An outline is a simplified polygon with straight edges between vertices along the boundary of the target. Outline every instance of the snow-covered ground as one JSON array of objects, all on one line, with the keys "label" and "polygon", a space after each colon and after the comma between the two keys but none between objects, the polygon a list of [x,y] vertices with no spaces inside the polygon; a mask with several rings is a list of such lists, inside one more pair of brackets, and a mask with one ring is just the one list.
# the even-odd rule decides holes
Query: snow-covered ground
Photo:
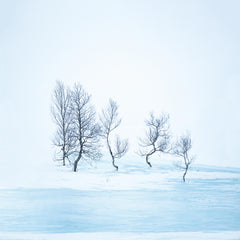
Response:
[{"label": "snow-covered ground", "polygon": [[3,240],[62,240],[176,240],[174,239],[183,240],[240,240],[240,231],[236,232],[226,231],[219,232],[212,232],[208,233],[200,232],[182,232],[172,233],[174,232],[168,233],[124,233],[106,232],[84,233],[77,233],[55,234],[37,234],[9,233],[5,234],[0,232],[0,239]]},{"label": "snow-covered ground", "polygon": [[[32,163],[20,162],[16,163],[6,162],[1,165],[0,172],[0,189],[33,188],[68,188],[82,190],[126,190],[147,189],[151,189],[155,190],[160,189],[170,189],[174,186],[170,182],[175,181],[182,183],[182,179],[183,171],[179,169],[172,164],[164,164],[164,162],[156,159],[152,161],[153,167],[150,169],[143,159],[139,160],[131,159],[130,160],[126,159],[118,162],[119,168],[118,172],[115,171],[110,160],[106,159],[91,165],[80,161],[77,173],[72,172],[72,166],[63,167],[60,163],[54,162],[47,162],[44,164],[36,162]],[[189,184],[197,179],[209,180],[230,179],[240,179],[240,168],[228,168],[208,166],[194,166],[189,171],[186,177],[186,182]]]},{"label": "snow-covered ground", "polygon": [[4,164],[0,171],[0,240],[11,239],[25,240],[32,239],[40,240],[57,239],[61,240],[76,239],[193,239],[240,239],[240,169],[203,166],[195,166],[188,172],[186,184],[182,182],[182,172],[171,165],[165,165],[157,161],[153,161],[153,168],[149,169],[144,161],[126,160],[119,162],[119,172],[114,171],[109,161],[103,161],[92,166],[80,164],[78,173],[73,173],[70,167],[63,167],[56,163],[26,165],[22,163],[12,168],[9,162]]}]

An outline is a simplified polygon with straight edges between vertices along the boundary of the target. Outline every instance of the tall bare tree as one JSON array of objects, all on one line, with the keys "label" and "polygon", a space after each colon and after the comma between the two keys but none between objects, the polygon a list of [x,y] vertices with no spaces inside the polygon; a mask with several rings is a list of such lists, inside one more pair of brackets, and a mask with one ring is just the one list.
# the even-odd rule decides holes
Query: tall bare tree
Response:
[{"label": "tall bare tree", "polygon": [[182,158],[184,166],[180,165],[177,166],[180,167],[184,169],[183,180],[185,183],[185,178],[190,165],[193,162],[194,158],[193,156],[189,156],[189,151],[190,151],[192,147],[192,143],[190,134],[187,134],[183,135],[177,139],[172,149],[173,154],[174,154],[177,156]]},{"label": "tall bare tree", "polygon": [[111,99],[109,99],[109,103],[106,109],[103,109],[101,114],[100,119],[102,130],[102,134],[103,136],[106,140],[107,147],[112,159],[112,164],[118,171],[118,167],[115,163],[115,160],[120,158],[127,152],[128,148],[128,139],[120,140],[119,136],[115,136],[115,142],[113,145],[110,140],[113,131],[120,125],[121,121],[118,114],[118,106],[116,102]]},{"label": "tall bare tree", "polygon": [[169,126],[169,115],[164,113],[163,113],[158,117],[157,117],[152,113],[151,112],[149,119],[146,120],[145,123],[147,127],[147,130],[144,138],[140,138],[140,142],[139,144],[140,148],[139,153],[140,155],[145,157],[146,161],[147,164],[151,167],[153,166],[152,165],[149,161],[149,157],[156,153],[165,153],[170,151],[169,145],[170,141]]},{"label": "tall bare tree", "polygon": [[64,167],[66,163],[66,158],[68,158],[72,153],[74,146],[74,139],[72,133],[72,125],[71,102],[70,93],[69,89],[66,89],[64,85],[61,81],[57,81],[56,86],[52,95],[53,103],[51,107],[51,112],[54,120],[57,126],[57,128],[54,139],[53,140],[53,144],[59,148],[60,148],[60,150],[61,156],[59,157],[63,164]]},{"label": "tall bare tree", "polygon": [[75,84],[73,89],[71,93],[72,105],[73,122],[74,132],[74,136],[76,141],[75,152],[77,156],[74,162],[74,167],[73,169],[76,173],[78,164],[81,159],[88,160],[92,160],[96,159],[100,157],[99,145],[100,127],[96,122],[96,114],[92,104],[91,103],[91,99],[90,95],[86,92],[80,84]]}]

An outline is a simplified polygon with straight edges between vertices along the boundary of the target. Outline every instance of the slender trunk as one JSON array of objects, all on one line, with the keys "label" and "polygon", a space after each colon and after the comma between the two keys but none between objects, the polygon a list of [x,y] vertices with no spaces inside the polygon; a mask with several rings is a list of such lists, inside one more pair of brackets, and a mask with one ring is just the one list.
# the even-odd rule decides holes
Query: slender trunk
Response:
[{"label": "slender trunk", "polygon": [[188,165],[187,163],[184,174],[183,175],[183,180],[185,183],[185,177],[187,173],[189,165],[188,167]]},{"label": "slender trunk", "polygon": [[115,168],[118,172],[118,167],[115,163],[115,158],[112,151],[109,141],[109,135],[107,135],[107,144],[109,151],[110,154],[112,159],[112,164]]},{"label": "slender trunk", "polygon": [[79,162],[81,158],[79,154],[78,158],[74,161],[74,166],[73,171],[76,172],[77,170],[78,162]]},{"label": "slender trunk", "polygon": [[80,161],[82,154],[82,149],[81,149],[77,158],[74,162],[74,166],[73,171],[76,172],[77,170],[78,162]]},{"label": "slender trunk", "polygon": [[112,164],[116,169],[118,172],[118,167],[119,166],[115,165],[115,160],[113,156],[112,157]]},{"label": "slender trunk", "polygon": [[65,120],[63,115],[62,114],[63,128],[63,148],[62,146],[63,154],[63,166],[65,166],[65,153],[66,139],[65,124]]},{"label": "slender trunk", "polygon": [[187,173],[189,165],[190,164],[188,158],[187,151],[185,154],[184,152],[184,157],[185,167],[185,171],[183,175],[183,180],[185,183],[185,177]]},{"label": "slender trunk", "polygon": [[65,146],[63,146],[63,166],[65,166]]},{"label": "slender trunk", "polygon": [[147,154],[146,157],[146,162],[151,168],[152,166],[151,164],[148,160],[148,159],[151,154]]},{"label": "slender trunk", "polygon": [[110,147],[110,144],[109,146],[109,151],[112,158],[112,165],[114,166],[117,171],[118,171],[118,167],[115,163],[115,158]]},{"label": "slender trunk", "polygon": [[77,158],[74,162],[74,166],[73,171],[76,172],[77,170],[78,163],[80,160],[82,156],[83,149],[83,145],[82,132],[83,132],[81,118],[81,110],[79,109],[79,105],[77,111],[78,116],[77,121],[78,121],[78,125],[79,139],[78,138],[79,144],[79,153]]},{"label": "slender trunk", "polygon": [[146,162],[151,168],[152,166],[148,159],[149,159],[150,156],[156,152],[156,150],[155,146],[153,146],[153,150],[149,153],[146,155]]},{"label": "slender trunk", "polygon": [[73,171],[76,172],[77,171],[77,167],[79,160],[77,158],[74,162],[74,167]]}]

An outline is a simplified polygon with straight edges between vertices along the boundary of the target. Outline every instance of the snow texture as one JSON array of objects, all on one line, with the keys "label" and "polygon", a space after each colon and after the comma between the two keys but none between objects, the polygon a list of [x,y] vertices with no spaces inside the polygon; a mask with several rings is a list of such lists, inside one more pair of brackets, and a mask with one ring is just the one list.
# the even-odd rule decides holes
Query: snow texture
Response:
[{"label": "snow texture", "polygon": [[182,172],[171,165],[164,165],[159,162],[153,162],[153,168],[149,168],[144,162],[119,163],[119,172],[115,171],[109,162],[105,161],[91,167],[85,164],[80,164],[78,173],[73,173],[71,167],[63,167],[55,163],[51,164],[18,168],[14,170],[14,177],[8,170],[5,164],[5,171],[1,171],[0,180],[0,239],[8,240],[49,239],[97,239],[221,239],[240,239],[240,169],[203,166],[196,166],[188,172],[186,184],[182,180]]},{"label": "snow texture", "polygon": [[24,234],[20,233],[8,234],[0,234],[0,239],[3,240],[62,240],[81,240],[79,239],[88,240],[146,240],[171,240],[175,239],[182,240],[194,240],[192,239],[199,240],[240,240],[240,231],[236,232],[224,231],[226,232],[213,232],[209,233],[199,232],[192,232],[162,233],[127,233],[99,232],[91,233],[57,234]]}]

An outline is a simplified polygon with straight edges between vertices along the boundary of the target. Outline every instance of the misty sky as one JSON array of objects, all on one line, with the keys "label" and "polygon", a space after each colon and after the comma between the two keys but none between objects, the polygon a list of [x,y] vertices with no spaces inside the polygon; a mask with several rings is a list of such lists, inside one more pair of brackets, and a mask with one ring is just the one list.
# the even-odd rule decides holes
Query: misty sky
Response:
[{"label": "misty sky", "polygon": [[240,87],[240,2],[229,0],[224,1],[212,0],[155,1],[151,0],[139,1],[104,1],[53,1],[8,1],[0,0],[0,106],[1,110],[0,127],[1,165],[6,161],[19,161],[23,158],[30,162],[50,161],[52,157],[51,139],[54,129],[50,114],[51,94],[57,79],[71,86],[75,82],[80,82],[87,91],[92,95],[92,99],[98,111],[107,104],[109,96],[118,102],[120,114],[123,119],[121,131],[123,137],[128,137],[130,142],[130,155],[135,153],[137,145],[137,140],[144,132],[144,120],[151,110],[158,114],[164,111],[170,114],[172,133],[179,135],[187,130],[191,132],[194,146],[193,151],[197,156],[196,163],[240,167],[240,150],[239,146],[240,126],[239,97]]}]

